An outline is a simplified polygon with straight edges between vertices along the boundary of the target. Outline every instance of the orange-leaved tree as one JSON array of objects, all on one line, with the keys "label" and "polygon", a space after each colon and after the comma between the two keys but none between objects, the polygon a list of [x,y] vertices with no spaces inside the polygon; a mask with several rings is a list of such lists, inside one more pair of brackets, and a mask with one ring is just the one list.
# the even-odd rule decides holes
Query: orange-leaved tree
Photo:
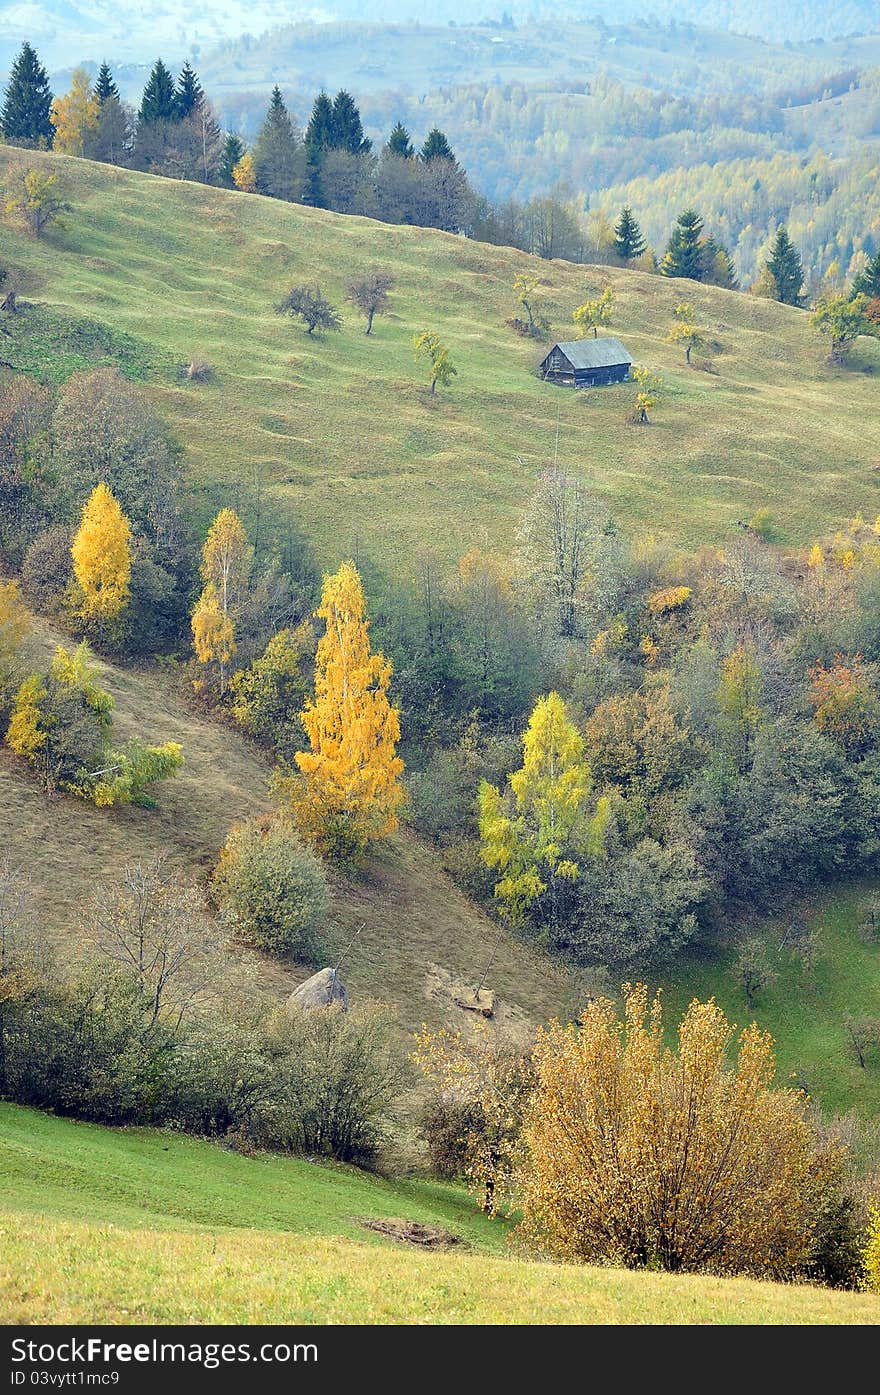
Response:
[{"label": "orange-leaved tree", "polygon": [[216,663],[218,667],[220,696],[225,694],[227,683],[227,666],[236,652],[235,617],[243,599],[253,560],[253,553],[239,515],[232,508],[223,508],[210,526],[204,546],[200,571],[204,587],[190,619],[197,661],[204,665]]},{"label": "orange-leaved tree", "polygon": [[824,1225],[841,1183],[841,1148],[820,1138],[803,1091],[774,1088],[773,1041],[753,1024],[741,1033],[735,1062],[726,1059],[735,1031],[715,1002],[692,1002],[680,1024],[677,1051],[664,1045],[659,996],[650,1003],[645,985],[625,985],[623,1021],[612,1001],[601,997],[589,1006],[577,1024],[553,1024],[539,1034],[534,1059],[538,1081],[526,1108],[522,1137],[525,1150],[520,1196],[525,1234],[552,1253],[567,1259],[666,1269],[753,1273],[765,1277],[789,1277],[809,1270],[816,1259]]},{"label": "orange-leaved tree", "polygon": [[321,604],[316,613],[326,624],[316,652],[314,697],[307,702],[301,716],[311,747],[294,755],[298,772],[276,780],[276,793],[289,803],[300,831],[330,855],[344,860],[358,858],[370,842],[388,835],[397,827],[397,811],[404,796],[400,780],[404,764],[395,751],[400,734],[399,713],[387,696],[393,667],[382,654],[371,652],[362,582],[354,563],[346,562],[333,574],[324,577]]},{"label": "orange-leaved tree", "polygon": [[115,620],[129,603],[131,570],[131,528],[127,518],[111,490],[102,482],[95,487],[83,509],[80,525],[72,543],[71,552],[74,575],[82,596],[81,613],[84,619],[97,622],[99,629],[103,629],[106,623]]}]

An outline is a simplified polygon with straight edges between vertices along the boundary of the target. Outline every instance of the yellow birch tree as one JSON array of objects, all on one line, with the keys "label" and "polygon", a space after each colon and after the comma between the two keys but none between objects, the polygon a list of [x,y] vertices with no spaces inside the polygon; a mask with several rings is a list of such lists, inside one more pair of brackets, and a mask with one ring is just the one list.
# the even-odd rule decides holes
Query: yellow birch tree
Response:
[{"label": "yellow birch tree", "polygon": [[235,618],[251,569],[253,554],[243,525],[237,513],[232,508],[224,508],[218,514],[210,528],[204,545],[200,573],[205,586],[192,614],[191,625],[196,656],[201,664],[217,663],[219,668],[219,688],[221,697],[225,694],[227,683],[227,667],[236,650],[235,633]]},{"label": "yellow birch tree", "polygon": [[100,627],[118,617],[130,600],[131,554],[131,526],[116,498],[104,483],[98,483],[83,508],[80,526],[73,540],[71,551],[74,575],[82,594],[81,613],[84,619],[97,621]]}]

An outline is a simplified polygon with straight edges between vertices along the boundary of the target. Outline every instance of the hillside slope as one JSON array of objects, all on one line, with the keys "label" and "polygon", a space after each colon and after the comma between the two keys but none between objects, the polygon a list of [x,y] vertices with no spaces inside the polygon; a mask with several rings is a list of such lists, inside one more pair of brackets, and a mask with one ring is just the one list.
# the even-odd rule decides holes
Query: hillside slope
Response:
[{"label": "hillside slope", "polygon": [[[229,727],[204,719],[167,672],[124,669],[102,662],[102,681],[115,698],[114,729],[124,739],[137,734],[151,742],[179,740],[186,760],[178,776],[156,788],[156,809],[127,808],[99,809],[60,793],[48,800],[26,765],[0,745],[0,805],[5,811],[3,852],[16,865],[27,867],[38,922],[64,955],[81,953],[82,935],[79,909],[97,882],[115,877],[127,861],[165,856],[184,880],[202,880],[213,866],[231,823],[267,807],[270,766],[264,757]],[[334,877],[330,923],[325,934],[328,955],[337,956],[363,925],[347,957],[343,974],[355,1001],[370,998],[390,1004],[407,1032],[427,1022],[471,1026],[474,1015],[454,1006],[449,986],[460,980],[477,983],[497,942],[488,983],[501,998],[496,1024],[519,1037],[530,1024],[558,1013],[573,1015],[587,990],[588,977],[547,960],[491,923],[446,877],[433,854],[404,830],[356,878]],[[226,987],[278,1001],[311,971],[301,966],[239,951],[222,966]],[[61,637],[40,624],[33,635],[35,653],[47,653]]]},{"label": "hillside slope", "polygon": [[[0,1212],[4,1241],[0,1267],[0,1320],[9,1323],[62,1322],[525,1323],[879,1323],[880,1298],[743,1280],[652,1274],[537,1263],[505,1256],[507,1231],[471,1210],[463,1194],[446,1185],[385,1179],[287,1158],[241,1158],[213,1145],[150,1130],[106,1130],[0,1105],[0,1162],[5,1180]],[[402,1219],[440,1227],[465,1241],[450,1252],[418,1253],[414,1247],[380,1239],[360,1224],[363,1217]]]},{"label": "hillside slope", "polygon": [[[847,371],[830,369],[805,313],[737,294],[623,270],[551,263],[435,231],[398,227],[54,156],[27,156],[56,168],[73,207],[67,228],[36,242],[6,225],[0,231],[0,257],[14,265],[25,297],[138,338],[153,394],[185,445],[197,476],[231,486],[260,480],[304,527],[327,563],[353,551],[409,575],[425,546],[453,558],[475,543],[509,549],[536,472],[558,445],[559,458],[607,497],[618,520],[629,529],[660,531],[690,544],[721,539],[759,507],[769,507],[783,539],[801,544],[858,509],[873,517],[880,509],[880,415],[875,411],[880,344],[862,340]],[[511,290],[514,275],[528,269],[546,281],[546,305],[558,337],[570,337],[571,309],[607,283],[617,293],[614,326],[636,360],[662,373],[666,386],[651,429],[624,426],[633,391],[627,386],[577,393],[543,384],[531,371],[541,352],[504,325],[517,309]],[[313,338],[272,309],[292,283],[316,283],[341,307],[348,277],[374,265],[392,270],[397,278],[392,311],[368,338],[350,306],[341,333]],[[712,373],[686,368],[682,352],[663,342],[675,306],[685,296],[720,347]],[[412,355],[411,336],[429,326],[446,340],[459,374],[450,390],[430,399]],[[211,384],[185,384],[172,369],[202,354],[216,370]],[[21,155],[0,149],[0,175]],[[13,327],[16,338],[28,337],[27,313]],[[50,352],[40,371],[58,376]],[[64,357],[64,373],[78,363],[73,350]],[[6,355],[28,350],[4,340]]]}]

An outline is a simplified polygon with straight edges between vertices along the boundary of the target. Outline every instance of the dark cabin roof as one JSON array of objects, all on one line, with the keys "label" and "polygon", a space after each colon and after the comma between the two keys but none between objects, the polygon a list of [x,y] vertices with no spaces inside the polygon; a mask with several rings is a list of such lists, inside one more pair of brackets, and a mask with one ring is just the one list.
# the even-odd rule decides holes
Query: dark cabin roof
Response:
[{"label": "dark cabin roof", "polygon": [[615,337],[591,337],[572,341],[558,342],[552,346],[547,356],[555,349],[559,349],[569,361],[574,369],[578,371],[632,364],[633,360],[620,340]]}]

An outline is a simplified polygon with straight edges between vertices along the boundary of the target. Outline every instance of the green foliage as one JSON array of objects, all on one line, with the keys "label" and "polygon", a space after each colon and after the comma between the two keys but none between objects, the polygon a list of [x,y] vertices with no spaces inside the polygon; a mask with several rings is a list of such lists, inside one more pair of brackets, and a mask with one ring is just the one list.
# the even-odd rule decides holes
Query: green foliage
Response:
[{"label": "green foliage", "polygon": [[[297,199],[301,195],[304,170],[302,149],[280,91],[277,85],[273,90],[266,116],[253,150],[258,192],[274,197],[289,200]],[[223,158],[224,168],[228,168],[230,185],[232,181],[232,169],[244,152],[241,142],[237,142],[237,149],[230,147],[228,136]]]},{"label": "green foliage", "polygon": [[290,760],[303,739],[303,730],[299,715],[310,688],[308,669],[314,654],[315,638],[311,624],[304,622],[296,629],[283,629],[272,637],[261,655],[231,678],[229,689],[231,710],[236,721],[249,736],[272,749],[281,757]]},{"label": "green foliage", "polygon": [[52,97],[47,74],[31,44],[25,42],[13,63],[0,114],[0,129],[5,139],[34,146],[51,146],[54,132],[50,117]]},{"label": "green foliage", "polygon": [[704,267],[701,246],[701,242],[704,225],[703,220],[694,209],[686,209],[678,218],[672,233],[660,268],[661,274],[671,277],[682,277],[702,281],[704,274]]},{"label": "green foliage", "polygon": [[177,100],[174,79],[160,57],[154,65],[143,93],[138,115],[139,127],[174,122],[178,117]]},{"label": "green foliage", "polygon": [[843,293],[833,293],[820,298],[811,316],[811,324],[821,333],[829,336],[831,340],[830,360],[837,364],[844,364],[856,339],[863,335],[877,337],[880,333],[880,327],[865,313],[869,303],[866,294],[857,294],[851,298]]},{"label": "green foliage", "polygon": [[796,306],[801,304],[803,297],[804,275],[803,267],[799,252],[791,241],[787,229],[783,226],[779,226],[765,265],[773,279],[776,298],[785,304]]},{"label": "green foliage", "polygon": [[326,880],[321,862],[310,849],[303,845],[290,825],[279,818],[268,821],[254,818],[231,831],[212,879],[214,895],[238,942],[272,953],[309,961],[319,951],[320,937],[329,904]]},{"label": "green foliage", "polygon": [[569,717],[566,706],[556,692],[537,702],[523,740],[523,767],[509,776],[509,791],[502,794],[498,787],[482,781],[479,794],[479,823],[483,857],[487,865],[501,874],[494,893],[515,923],[533,919],[545,923],[549,936],[557,935],[571,888],[583,874],[582,859],[600,855],[609,816],[608,799],[592,800],[592,775],[584,757],[583,741]]},{"label": "green foliage", "polygon": [[289,315],[302,321],[306,326],[308,335],[312,335],[316,329],[323,331],[337,331],[341,329],[341,319],[333,306],[322,294],[319,287],[298,286],[292,288],[276,307],[276,313]]},{"label": "green foliage", "polygon": [[432,396],[436,393],[437,383],[444,387],[449,386],[458,371],[451,361],[448,348],[441,340],[438,333],[426,330],[414,336],[412,341],[414,353],[417,360],[426,360]]},{"label": "green foliage", "polygon": [[625,262],[631,262],[643,255],[647,246],[640,227],[629,206],[625,206],[622,210],[614,232],[614,243],[615,251],[620,259]]}]

